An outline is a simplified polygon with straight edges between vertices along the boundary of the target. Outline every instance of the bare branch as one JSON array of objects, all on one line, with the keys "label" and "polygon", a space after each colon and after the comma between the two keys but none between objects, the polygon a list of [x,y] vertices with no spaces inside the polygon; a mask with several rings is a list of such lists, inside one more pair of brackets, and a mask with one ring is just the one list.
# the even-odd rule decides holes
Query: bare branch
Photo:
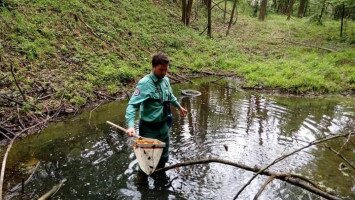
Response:
[{"label": "bare branch", "polygon": [[275,176],[270,176],[264,183],[261,187],[257,193],[254,197],[253,200],[257,200],[261,194],[265,189],[268,184],[272,182],[275,178]]},{"label": "bare branch", "polygon": [[[290,153],[282,156],[276,159],[271,163],[256,173],[238,192],[234,198],[234,199],[238,199],[237,198],[241,193],[251,182],[253,180],[260,174],[271,166],[290,156],[311,146],[318,144],[334,139],[341,137],[345,136],[343,135],[349,135],[347,134],[338,134],[340,135],[336,135],[328,137],[327,136],[313,141],[307,145],[303,147],[293,151]],[[355,132],[350,133],[353,134],[351,135],[355,134]]]},{"label": "bare branch", "polygon": [[336,151],[332,148],[327,145],[325,145],[325,147],[332,151],[334,153],[348,164],[351,168],[355,169],[355,166],[350,163],[352,162],[349,161],[343,156],[338,152]]},{"label": "bare branch", "polygon": [[159,169],[157,169],[154,173],[165,171],[185,166],[193,165],[197,164],[216,163],[220,163],[228,165],[237,167],[248,171],[257,172],[260,174],[268,176],[274,176],[276,179],[284,181],[291,184],[302,188],[312,193],[323,197],[327,199],[337,200],[341,199],[328,193],[324,190],[318,189],[320,188],[319,186],[315,187],[309,185],[303,181],[298,179],[298,175],[296,174],[292,174],[276,173],[258,168],[259,167],[252,167],[242,164],[222,159],[214,158],[207,158],[209,159],[192,160],[176,164]]},{"label": "bare branch", "polygon": [[15,83],[22,96],[24,101],[26,102],[27,101],[25,95],[21,89],[18,83],[14,72],[14,68],[12,63],[10,64],[11,68],[11,73],[13,77]]},{"label": "bare branch", "polygon": [[47,199],[57,192],[63,185],[67,180],[68,179],[64,179],[60,181],[58,185],[53,186],[53,188],[38,199],[39,200],[45,200]]}]

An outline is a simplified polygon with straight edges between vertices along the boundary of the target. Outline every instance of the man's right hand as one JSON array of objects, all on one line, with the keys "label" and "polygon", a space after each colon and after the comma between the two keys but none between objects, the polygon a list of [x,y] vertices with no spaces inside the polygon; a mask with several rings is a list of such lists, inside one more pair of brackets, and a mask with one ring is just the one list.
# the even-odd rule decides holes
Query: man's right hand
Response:
[{"label": "man's right hand", "polygon": [[126,133],[127,133],[129,137],[132,137],[136,135],[135,129],[132,127],[133,128],[128,128]]}]

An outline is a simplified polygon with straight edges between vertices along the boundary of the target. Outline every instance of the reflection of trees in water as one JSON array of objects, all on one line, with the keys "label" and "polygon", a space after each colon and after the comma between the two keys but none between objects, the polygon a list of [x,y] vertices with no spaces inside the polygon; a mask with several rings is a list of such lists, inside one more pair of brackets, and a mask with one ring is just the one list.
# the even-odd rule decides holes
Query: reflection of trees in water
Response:
[{"label": "reflection of trees in water", "polygon": [[[280,116],[281,119],[279,128],[281,132],[281,134],[290,137],[299,131],[303,128],[312,133],[316,138],[321,137],[325,135],[325,133],[329,133],[332,131],[328,128],[333,125],[333,121],[336,120],[337,122],[336,116],[338,111],[337,108],[338,102],[329,100],[310,99],[298,98],[293,98],[289,97],[287,98],[277,98],[277,104],[283,106],[287,108],[287,112],[281,113]],[[341,127],[342,129],[346,127]]]}]

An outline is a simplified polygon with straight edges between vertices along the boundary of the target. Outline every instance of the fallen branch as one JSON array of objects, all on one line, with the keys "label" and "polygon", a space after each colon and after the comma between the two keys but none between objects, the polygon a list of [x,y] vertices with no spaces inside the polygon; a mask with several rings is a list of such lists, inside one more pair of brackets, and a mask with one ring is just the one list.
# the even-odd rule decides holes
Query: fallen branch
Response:
[{"label": "fallen branch", "polygon": [[264,183],[258,191],[256,195],[254,196],[253,200],[257,200],[261,194],[265,189],[268,184],[272,182],[275,178],[275,176],[270,176]]},{"label": "fallen branch", "polygon": [[109,96],[109,95],[104,94],[97,91],[93,91],[94,93],[104,97],[106,97],[112,100],[117,100],[117,98]]},{"label": "fallen branch", "polygon": [[22,183],[20,183],[15,186],[11,189],[9,191],[13,193],[14,192],[20,189],[21,187],[21,186],[23,187],[29,183],[36,171],[40,164],[40,163],[39,161],[33,169],[31,174],[24,183],[23,186]]},{"label": "fallen branch", "polygon": [[327,145],[325,145],[325,147],[332,151],[334,153],[348,164],[351,168],[355,169],[355,166],[350,163],[352,162],[349,161],[343,156],[338,152],[336,151],[332,148]]},{"label": "fallen branch", "polygon": [[60,181],[58,185],[53,186],[53,188],[38,199],[39,200],[45,200],[47,199],[56,193],[63,185],[66,181],[68,179],[64,179]]},{"label": "fallen branch", "polygon": [[10,142],[4,155],[2,165],[0,176],[0,200],[2,200],[2,194],[3,186],[4,176],[5,170],[8,154],[11,148],[16,137],[16,135]]},{"label": "fallen branch", "polygon": [[179,83],[180,82],[182,81],[176,78],[172,75],[171,74],[167,74],[168,78],[173,80],[174,81]]},{"label": "fallen branch", "polygon": [[214,158],[209,158],[207,159],[193,160],[180,163],[179,163],[159,169],[154,172],[155,173],[162,171],[165,171],[185,166],[193,165],[197,164],[216,163],[220,163],[240,168],[248,171],[257,172],[262,171],[260,173],[260,174],[268,176],[274,176],[276,179],[284,181],[291,184],[302,188],[314,194],[318,195],[327,199],[336,200],[337,200],[341,199],[328,193],[320,189],[317,189],[321,187],[319,185],[317,188],[310,185],[309,185],[296,177],[300,176],[296,174],[291,174],[277,173],[265,170],[261,171],[261,170],[260,168],[256,167],[252,167],[242,164],[222,159]]},{"label": "fallen branch", "polygon": [[[328,137],[327,136],[313,141],[307,145],[303,147],[293,151],[290,153],[282,156],[276,159],[271,163],[262,169],[257,172],[238,192],[234,198],[234,199],[238,199],[237,198],[240,194],[251,182],[253,180],[260,174],[271,166],[292,155],[302,150],[311,146],[325,142],[336,138],[343,137],[349,134],[338,134],[340,135],[336,135]],[[355,132],[354,132],[350,134],[355,134]]]},{"label": "fallen branch", "polygon": [[9,140],[11,140],[11,138],[1,131],[0,130],[0,134],[7,138]]},{"label": "fallen branch", "polygon": [[13,77],[15,83],[22,96],[24,101],[26,102],[27,101],[25,95],[20,87],[18,83],[14,72],[14,68],[12,63],[10,64],[11,68],[11,73]]},{"label": "fallen branch", "polygon": [[173,74],[178,77],[182,79],[191,83],[193,83],[193,81],[185,77],[173,72],[170,73]]},{"label": "fallen branch", "polygon": [[48,118],[48,117],[44,120],[30,127],[28,127],[24,129],[17,133],[14,137],[10,142],[4,155],[1,169],[0,178],[0,200],[2,200],[2,192],[4,177],[5,170],[8,154],[10,150],[12,147],[13,143],[17,138],[18,137],[23,133],[44,123],[45,123],[53,117],[53,116]]},{"label": "fallen branch", "polygon": [[350,141],[351,133],[349,133],[349,135],[347,137],[346,143],[345,141],[344,143],[341,147],[338,152],[340,153],[345,145],[349,142],[352,142]]}]

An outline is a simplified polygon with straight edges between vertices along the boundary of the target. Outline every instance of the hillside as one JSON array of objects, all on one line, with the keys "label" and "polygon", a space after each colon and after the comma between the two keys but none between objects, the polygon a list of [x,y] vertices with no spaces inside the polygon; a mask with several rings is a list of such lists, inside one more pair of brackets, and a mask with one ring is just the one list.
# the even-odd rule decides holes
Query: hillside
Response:
[{"label": "hillside", "polygon": [[[322,25],[311,25],[306,18],[301,19],[295,18],[287,21],[285,16],[269,14],[266,22],[261,22],[247,14],[249,8],[241,6],[237,22],[232,28],[230,35],[225,36],[227,24],[222,21],[222,13],[217,10],[213,13],[213,38],[211,39],[201,33],[206,25],[206,20],[202,10],[198,17],[193,20],[189,28],[180,23],[180,7],[171,1],[127,0],[96,1],[92,0],[82,1],[78,0],[68,1],[40,0],[34,1],[8,0],[0,10],[0,78],[0,102],[3,106],[0,111],[0,121],[9,124],[22,124],[21,120],[17,116],[17,112],[23,115],[23,127],[35,124],[47,115],[54,115],[58,112],[74,112],[82,106],[100,99],[114,98],[131,91],[132,85],[144,74],[149,72],[151,55],[158,51],[166,52],[172,59],[171,69],[174,73],[187,76],[199,70],[234,73],[243,78],[243,88],[277,89],[288,93],[305,94],[335,93],[350,94],[355,90],[355,26],[353,21],[347,21],[345,32],[347,37],[339,39],[339,25],[337,21],[328,20]],[[15,83],[14,76],[24,94],[22,96]],[[182,66],[189,71],[182,72],[175,66]]]}]

